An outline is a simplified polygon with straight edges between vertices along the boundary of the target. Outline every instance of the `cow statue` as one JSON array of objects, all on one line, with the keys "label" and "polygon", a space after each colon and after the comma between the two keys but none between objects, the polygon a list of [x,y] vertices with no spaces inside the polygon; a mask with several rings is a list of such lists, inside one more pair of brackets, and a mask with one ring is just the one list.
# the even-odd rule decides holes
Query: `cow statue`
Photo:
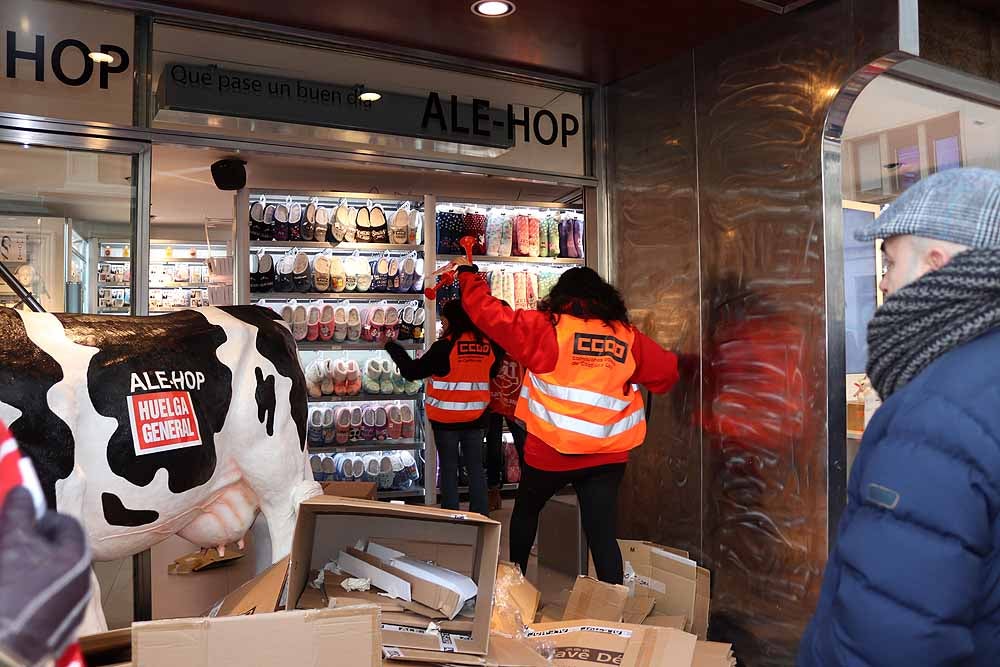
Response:
[{"label": "cow statue", "polygon": [[272,311],[255,305],[192,309],[155,317],[125,317],[21,312],[0,307],[0,415],[34,463],[49,505],[80,520],[84,526],[96,561],[114,560],[138,553],[176,534],[202,547],[220,547],[243,538],[260,508],[266,518],[274,562],[290,551],[298,503],[321,492],[310,471],[305,446],[307,399],[305,380],[291,334]]}]

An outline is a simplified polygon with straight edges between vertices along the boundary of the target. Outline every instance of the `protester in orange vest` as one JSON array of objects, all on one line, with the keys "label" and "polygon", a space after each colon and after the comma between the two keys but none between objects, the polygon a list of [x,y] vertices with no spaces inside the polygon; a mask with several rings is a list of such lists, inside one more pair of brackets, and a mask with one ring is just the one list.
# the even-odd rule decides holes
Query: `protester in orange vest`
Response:
[{"label": "protester in orange vest", "polygon": [[510,527],[510,558],[525,571],[535,538],[539,513],[549,499],[567,484],[573,484],[579,500],[582,520],[598,576],[602,581],[619,584],[623,581],[622,557],[616,541],[617,498],[630,450],[642,444],[645,434],[644,406],[637,384],[654,393],[665,393],[678,381],[677,357],[631,326],[625,305],[618,291],[590,268],[574,268],[564,272],[548,297],[540,303],[538,311],[513,310],[491,296],[489,287],[466,258],[459,258],[458,267],[462,303],[474,323],[527,369],[515,416],[526,424],[525,462]]},{"label": "protester in orange vest", "polygon": [[470,511],[486,515],[489,511],[486,475],[483,459],[484,439],[490,393],[490,379],[497,374],[504,352],[483,335],[470,320],[458,300],[447,303],[442,309],[443,335],[418,359],[411,359],[405,349],[391,340],[384,347],[407,380],[431,378],[426,387],[425,407],[433,430],[440,466],[441,506],[446,509],[459,509],[459,451],[464,460],[469,476]]}]

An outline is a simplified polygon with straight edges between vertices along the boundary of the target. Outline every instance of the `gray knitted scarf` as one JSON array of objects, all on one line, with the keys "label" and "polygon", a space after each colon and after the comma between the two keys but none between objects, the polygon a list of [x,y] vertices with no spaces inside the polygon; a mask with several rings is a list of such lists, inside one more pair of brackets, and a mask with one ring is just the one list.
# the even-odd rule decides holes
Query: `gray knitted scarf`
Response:
[{"label": "gray knitted scarf", "polygon": [[875,314],[868,327],[868,360],[867,371],[872,385],[884,400],[912,380],[938,357],[1000,325],[1000,247],[967,251],[956,256],[942,268],[927,274],[893,294]]}]

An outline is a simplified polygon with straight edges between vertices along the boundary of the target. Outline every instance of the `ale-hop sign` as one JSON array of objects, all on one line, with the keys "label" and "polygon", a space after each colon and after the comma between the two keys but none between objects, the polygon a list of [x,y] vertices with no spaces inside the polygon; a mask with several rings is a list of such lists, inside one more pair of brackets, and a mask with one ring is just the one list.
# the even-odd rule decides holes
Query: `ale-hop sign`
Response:
[{"label": "ale-hop sign", "polygon": [[474,98],[468,101],[431,90],[425,97],[381,91],[379,101],[363,101],[359,98],[366,88],[231,70],[213,66],[170,63],[164,69],[157,92],[157,119],[169,119],[169,112],[195,113],[352,130],[507,149],[520,142],[568,147],[568,139],[580,133],[580,120],[575,115],[511,104],[495,105],[489,100]]}]

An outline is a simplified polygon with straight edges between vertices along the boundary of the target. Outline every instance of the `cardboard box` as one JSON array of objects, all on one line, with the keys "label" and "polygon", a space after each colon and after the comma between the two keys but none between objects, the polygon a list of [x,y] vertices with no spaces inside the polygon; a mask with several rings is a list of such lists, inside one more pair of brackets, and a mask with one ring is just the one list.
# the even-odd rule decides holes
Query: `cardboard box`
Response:
[{"label": "cardboard box", "polygon": [[83,636],[79,639],[81,651],[87,667],[109,667],[116,665],[129,664],[131,660],[131,628],[126,628],[93,635]]},{"label": "cardboard box", "polygon": [[736,659],[732,651],[732,645],[723,643],[702,641],[697,641],[692,664],[692,667],[736,667]]},{"label": "cardboard box", "polygon": [[322,482],[321,486],[325,495],[361,499],[378,500],[378,485],[374,482],[341,482]]},{"label": "cardboard box", "polygon": [[525,626],[534,622],[539,608],[541,594],[522,574],[518,566],[507,562],[501,562],[498,567],[494,598],[495,601],[491,626],[493,632],[512,636],[520,633]]},{"label": "cardboard box", "polygon": [[273,612],[278,609],[284,588],[288,571],[289,560],[286,556],[259,575],[228,595],[213,608],[209,615],[210,617],[223,616],[239,616]]},{"label": "cardboard box", "polygon": [[581,577],[576,580],[565,609],[563,620],[589,619],[616,622],[621,622],[623,618],[626,602],[629,596],[629,589],[624,586],[608,584],[589,577]]},{"label": "cardboard box", "polygon": [[378,608],[371,606],[356,606],[351,608],[252,614],[248,616],[166,620],[133,624],[132,632],[132,664],[136,667],[217,667],[221,665],[252,665],[256,667],[285,667],[289,665],[328,665],[334,655],[338,664],[362,667],[381,667],[380,622]]},{"label": "cardboard box", "polygon": [[619,667],[690,667],[695,650],[696,636],[677,630],[597,621],[575,620],[532,626],[526,634],[528,639],[550,642],[555,645],[554,667],[591,667],[595,664],[615,665]]},{"label": "cardboard box", "polygon": [[[703,640],[707,637],[710,609],[710,572],[691,560],[687,552],[644,541],[628,540],[618,540],[627,572],[631,569],[635,575],[634,581],[626,581],[636,597],[651,597],[655,599],[654,616],[684,616],[687,620],[684,628]],[[595,569],[591,563],[591,573]]]},{"label": "cardboard box", "polygon": [[432,508],[321,496],[304,501],[300,506],[291,552],[286,609],[294,609],[307,584],[311,571],[319,569],[358,543],[375,535],[407,540],[438,541],[449,544],[462,544],[474,550],[473,578],[478,588],[471,632],[467,634],[428,631],[427,622],[411,625],[382,623],[382,640],[387,647],[432,651],[449,651],[477,656],[483,661],[488,650],[489,630],[500,537],[500,524],[480,515]]}]

